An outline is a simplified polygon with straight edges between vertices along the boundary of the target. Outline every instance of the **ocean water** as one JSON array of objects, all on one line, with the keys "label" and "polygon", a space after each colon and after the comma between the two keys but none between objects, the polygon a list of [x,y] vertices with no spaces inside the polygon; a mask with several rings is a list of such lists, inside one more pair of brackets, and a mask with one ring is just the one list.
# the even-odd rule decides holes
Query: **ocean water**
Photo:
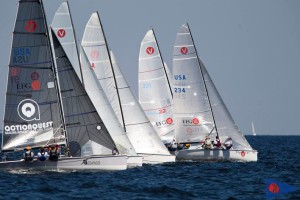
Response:
[{"label": "ocean water", "polygon": [[125,171],[109,172],[56,171],[34,172],[22,171],[0,171],[0,199],[115,199],[179,199],[183,200],[200,199],[265,199],[266,189],[266,179],[271,178],[297,187],[297,191],[282,196],[280,199],[300,199],[300,136],[248,136],[247,139],[253,147],[259,151],[258,158],[258,162],[249,163],[235,162],[193,162],[177,163],[158,165],[145,165],[140,168],[133,168]]}]

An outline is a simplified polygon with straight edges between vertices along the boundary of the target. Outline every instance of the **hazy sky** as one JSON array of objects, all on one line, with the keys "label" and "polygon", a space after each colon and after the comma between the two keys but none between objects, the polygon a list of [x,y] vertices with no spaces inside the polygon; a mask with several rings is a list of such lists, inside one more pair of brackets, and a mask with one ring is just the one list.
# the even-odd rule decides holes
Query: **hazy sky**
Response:
[{"label": "hazy sky", "polygon": [[[257,134],[295,134],[300,135],[299,127],[300,123],[300,0],[294,0],[166,0],[69,0],[71,10],[78,40],[81,41],[85,25],[92,12],[99,11],[102,22],[109,46],[114,52],[121,68],[136,96],[138,87],[138,59],[140,43],[149,28],[154,28],[164,60],[172,70],[172,59],[173,47],[177,31],[183,23],[188,22],[190,26],[198,52],[224,101],[236,122],[244,134],[251,134],[251,121],[254,121]],[[0,0],[0,23],[1,27],[0,36],[0,64],[2,68],[0,75],[0,116],[3,115],[8,67],[12,35],[16,15],[18,0]],[[60,6],[61,0],[44,0],[48,23],[50,24],[56,9]]]}]

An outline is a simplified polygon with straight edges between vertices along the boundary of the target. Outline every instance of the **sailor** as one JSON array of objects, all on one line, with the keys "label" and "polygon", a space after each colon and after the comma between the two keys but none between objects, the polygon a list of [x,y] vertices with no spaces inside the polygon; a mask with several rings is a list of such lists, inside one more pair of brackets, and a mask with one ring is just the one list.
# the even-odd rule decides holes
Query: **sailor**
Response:
[{"label": "sailor", "polygon": [[31,147],[29,146],[28,145],[25,149],[25,151],[23,155],[23,156],[24,161],[28,162],[26,161],[32,161],[34,157],[34,153],[31,151]]},{"label": "sailor", "polygon": [[231,148],[233,143],[231,137],[228,137],[225,141],[223,145],[223,148],[226,149],[230,149]]},{"label": "sailor", "polygon": [[43,146],[40,150],[40,152],[38,154],[38,160],[41,161],[45,161],[47,159],[48,155],[48,154],[45,150]]},{"label": "sailor", "polygon": [[185,143],[184,149],[189,149],[191,145],[187,143],[186,145]]},{"label": "sailor", "polygon": [[112,151],[112,155],[118,155],[119,153],[118,149],[115,147],[114,148]]},{"label": "sailor", "polygon": [[59,157],[58,146],[52,145],[49,153],[50,155],[49,156],[49,160],[52,161],[57,161]]},{"label": "sailor", "polygon": [[213,142],[213,146],[217,149],[221,148],[222,144],[221,146],[221,142],[218,136],[216,136],[216,140]]},{"label": "sailor", "polygon": [[183,149],[185,145],[180,143],[177,143],[177,150],[182,150]]},{"label": "sailor", "polygon": [[172,142],[166,143],[165,145],[170,152],[175,152],[177,149],[177,145],[175,141],[175,139],[173,139]]},{"label": "sailor", "polygon": [[206,136],[205,138],[204,145],[203,143],[202,148],[207,149],[213,149],[213,146],[211,141],[210,136]]}]

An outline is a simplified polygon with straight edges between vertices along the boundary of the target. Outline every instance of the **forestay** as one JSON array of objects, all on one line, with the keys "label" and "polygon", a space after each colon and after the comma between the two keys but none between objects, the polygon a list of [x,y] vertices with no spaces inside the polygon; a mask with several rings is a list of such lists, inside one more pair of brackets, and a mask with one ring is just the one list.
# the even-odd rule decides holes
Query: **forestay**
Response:
[{"label": "forestay", "polygon": [[85,90],[72,65],[52,29],[53,41],[56,59],[60,87],[66,125],[67,136],[71,155],[76,156],[97,155],[110,154],[111,156],[112,150],[116,147],[106,128],[96,110]]},{"label": "forestay", "polygon": [[149,30],[142,41],[141,44],[139,56],[139,102],[151,123],[162,140],[167,143],[172,141],[174,137],[173,109],[172,100],[172,93],[168,75],[167,72],[170,71],[166,69],[162,60],[158,45],[153,30]]},{"label": "forestay", "polygon": [[65,143],[64,133],[62,127],[62,119],[59,104],[57,85],[55,79],[54,67],[51,52],[46,20],[42,3],[38,0],[20,0],[13,35],[13,39],[10,60],[6,96],[4,123],[4,130],[2,136],[2,151],[13,150],[17,148],[23,148],[28,145],[36,147],[58,143]]},{"label": "forestay", "polygon": [[179,142],[198,142],[204,139],[204,135],[212,135],[216,136],[216,129],[221,138],[231,137],[234,143],[234,147],[239,149],[243,148],[248,149],[252,149],[244,137],[241,132],[235,124],[231,116],[216,89],[205,67],[197,54],[188,24],[181,25],[181,27],[177,35],[174,50],[173,64],[174,82],[174,108],[176,129],[176,136]]}]

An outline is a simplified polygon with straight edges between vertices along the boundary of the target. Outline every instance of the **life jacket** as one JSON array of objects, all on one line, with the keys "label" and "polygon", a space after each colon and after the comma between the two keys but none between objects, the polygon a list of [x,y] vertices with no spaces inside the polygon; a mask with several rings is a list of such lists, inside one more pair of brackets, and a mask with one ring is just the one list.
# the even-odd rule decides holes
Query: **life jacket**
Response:
[{"label": "life jacket", "polygon": [[229,140],[225,141],[224,146],[227,148],[225,149],[230,149],[232,146],[232,140]]},{"label": "life jacket", "polygon": [[45,152],[40,153],[41,155],[38,159],[41,161],[45,161],[46,159]]},{"label": "life jacket", "polygon": [[32,152],[30,151],[26,151],[25,154],[25,161],[32,161],[33,159],[32,154],[31,156]]},{"label": "life jacket", "polygon": [[57,149],[51,149],[50,151],[49,160],[55,161],[58,160],[58,156],[59,156]]},{"label": "life jacket", "polygon": [[216,143],[215,141],[214,146],[219,147],[221,147],[221,143],[220,140],[216,140]]}]

